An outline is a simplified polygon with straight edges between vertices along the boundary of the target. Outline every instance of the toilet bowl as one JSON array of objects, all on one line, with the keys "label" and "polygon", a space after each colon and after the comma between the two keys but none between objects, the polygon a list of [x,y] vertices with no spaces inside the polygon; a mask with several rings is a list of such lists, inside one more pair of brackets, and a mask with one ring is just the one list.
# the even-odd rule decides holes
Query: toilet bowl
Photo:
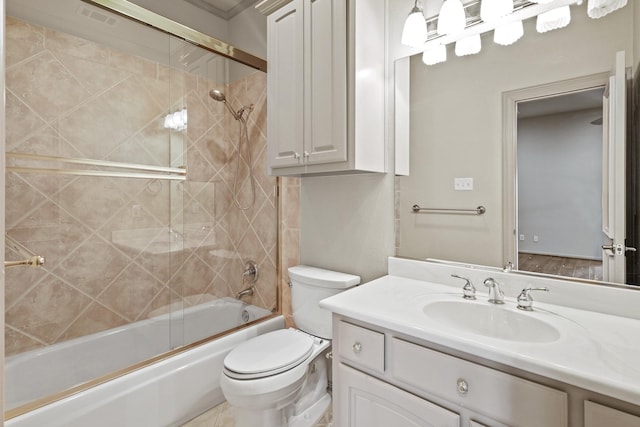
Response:
[{"label": "toilet bowl", "polygon": [[305,266],[297,266],[289,269],[292,291],[292,303],[295,322],[300,329],[284,329],[264,334],[249,340],[233,349],[225,358],[221,386],[224,395],[231,407],[236,427],[311,427],[324,415],[332,400],[328,391],[328,363],[326,355],[330,347],[331,329],[331,313],[317,306],[320,300],[356,285],[361,279],[357,276]]}]

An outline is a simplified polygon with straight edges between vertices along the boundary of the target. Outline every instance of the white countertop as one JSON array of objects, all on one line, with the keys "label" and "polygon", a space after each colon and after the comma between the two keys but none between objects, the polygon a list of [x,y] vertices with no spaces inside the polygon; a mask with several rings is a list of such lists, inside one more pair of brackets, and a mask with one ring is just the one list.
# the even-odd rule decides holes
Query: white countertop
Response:
[{"label": "white countertop", "polygon": [[[532,343],[504,340],[483,336],[453,328],[431,320],[423,311],[423,307],[431,301],[442,297],[462,299],[462,288],[392,275],[391,274],[321,301],[320,306],[335,313],[420,339],[474,355],[635,404],[640,406],[640,365],[637,361],[640,356],[640,320],[534,301],[534,311],[524,313],[553,324],[561,333],[560,339],[547,343]],[[478,289],[478,303],[488,304],[485,289]],[[515,299],[507,297],[504,308],[515,310]]]}]

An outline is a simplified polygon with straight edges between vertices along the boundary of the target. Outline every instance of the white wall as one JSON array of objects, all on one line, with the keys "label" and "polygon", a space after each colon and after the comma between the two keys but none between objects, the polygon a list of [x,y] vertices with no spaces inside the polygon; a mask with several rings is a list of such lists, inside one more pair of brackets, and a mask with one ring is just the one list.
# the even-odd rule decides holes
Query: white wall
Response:
[{"label": "white wall", "polygon": [[[602,126],[592,125],[591,121],[602,116],[602,109],[595,109],[522,119],[518,120],[518,234],[524,236],[524,240],[518,242],[520,252],[594,259],[601,259],[602,231],[601,193],[602,177]],[[538,236],[537,242],[532,238]]]},{"label": "white wall", "polygon": [[[526,21],[524,38],[509,47],[494,45],[491,34],[484,35],[482,52],[474,56],[457,58],[449,48],[449,59],[446,63],[428,67],[416,56],[411,61],[411,177],[400,178],[400,255],[421,258],[430,257],[497,266],[502,264],[502,92],[509,91],[611,70],[616,50],[627,50],[630,65],[633,54],[633,14],[631,10],[622,10],[597,20],[586,17],[586,3],[579,7],[572,7],[572,21],[569,27],[543,34],[536,33],[534,20]],[[437,208],[472,208],[483,204],[488,212],[482,216],[412,214],[409,209],[414,203]],[[474,191],[453,191],[454,177],[474,177]]]},{"label": "white wall", "polygon": [[[255,56],[265,59],[267,58],[266,46],[267,40],[267,17],[256,10],[252,5],[228,21],[228,35],[227,42]],[[229,68],[230,80],[233,81],[242,78],[255,71],[251,68],[235,62],[229,61]]]}]

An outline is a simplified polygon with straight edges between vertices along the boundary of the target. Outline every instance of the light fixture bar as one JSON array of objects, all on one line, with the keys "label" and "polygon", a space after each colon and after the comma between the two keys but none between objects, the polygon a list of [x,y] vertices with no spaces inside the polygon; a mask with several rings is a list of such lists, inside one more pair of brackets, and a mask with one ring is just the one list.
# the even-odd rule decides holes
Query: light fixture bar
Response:
[{"label": "light fixture bar", "polygon": [[437,25],[438,15],[427,19],[428,34],[427,41],[424,46],[424,51],[439,44],[445,45],[466,37],[487,32],[493,30],[498,26],[513,22],[525,20],[536,16],[540,14],[556,8],[568,5],[578,4],[582,0],[555,0],[549,3],[541,4],[523,0],[518,0],[514,2],[514,12],[501,19],[499,23],[486,23],[480,19],[480,1],[476,1],[469,3],[464,6],[466,11],[467,19],[465,30],[457,34],[441,36],[437,34]]}]

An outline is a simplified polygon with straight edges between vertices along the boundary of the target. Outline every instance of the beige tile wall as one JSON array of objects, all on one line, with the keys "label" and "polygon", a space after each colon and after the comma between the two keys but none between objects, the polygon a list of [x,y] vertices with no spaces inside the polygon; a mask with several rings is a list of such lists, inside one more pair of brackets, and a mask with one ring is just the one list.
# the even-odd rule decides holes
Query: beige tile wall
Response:
[{"label": "beige tile wall", "polygon": [[[245,286],[240,275],[247,259],[257,260],[261,273],[251,303],[273,310],[280,296],[285,314],[291,314],[286,273],[281,276],[279,297],[277,271],[299,262],[299,181],[293,177],[281,180],[281,222],[278,236],[276,178],[266,175],[266,76],[259,71],[227,86],[72,36],[9,18],[7,22],[7,151],[158,165],[188,165],[188,180],[183,183],[155,180],[56,175],[35,173],[7,173],[7,233],[48,260],[43,269],[11,269],[6,271],[6,353],[14,354],[146,318],[151,311],[171,303],[196,302],[205,294],[221,297],[234,295]],[[239,127],[223,105],[208,98],[209,89],[222,89],[234,106],[254,104],[249,124],[256,189],[254,206],[241,212],[231,203]],[[159,240],[169,237],[169,226],[199,244],[179,252],[160,252],[154,247],[123,246],[115,236],[134,238],[140,230],[152,230]],[[162,127],[166,113],[187,108],[189,117],[187,131],[171,133]],[[242,204],[249,200],[248,154],[243,147],[239,186]],[[17,259],[18,255],[6,250],[6,259]],[[8,166],[24,164],[14,160]],[[30,166],[45,166],[31,161]]]}]

